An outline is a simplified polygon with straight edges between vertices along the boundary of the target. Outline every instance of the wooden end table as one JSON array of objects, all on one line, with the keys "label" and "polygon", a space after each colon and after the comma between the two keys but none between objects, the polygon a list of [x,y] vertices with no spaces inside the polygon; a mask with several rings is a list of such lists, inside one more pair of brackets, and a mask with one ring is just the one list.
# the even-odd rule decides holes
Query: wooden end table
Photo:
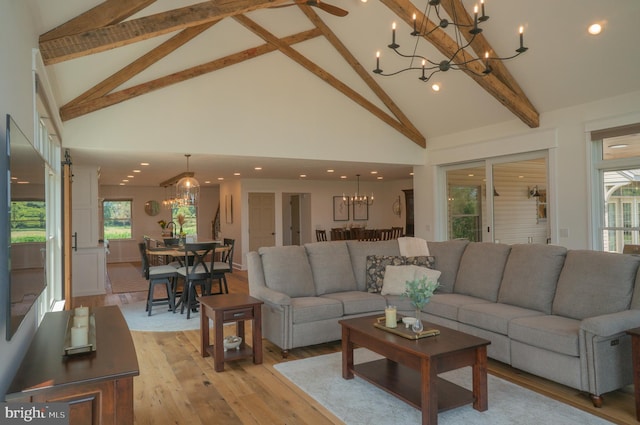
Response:
[{"label": "wooden end table", "polygon": [[633,369],[634,387],[635,401],[636,417],[637,421],[640,421],[640,328],[635,328],[627,331],[627,333],[631,336],[632,346],[632,359]]},{"label": "wooden end table", "polygon": [[[224,371],[224,362],[253,357],[254,364],[261,364],[263,360],[261,325],[261,307],[264,302],[244,294],[229,294],[227,295],[213,295],[197,298],[201,305],[200,323],[201,337],[201,357],[207,357],[211,354],[214,358],[214,368],[216,372]],[[234,349],[225,352],[223,342],[223,324],[235,322],[237,335],[242,338],[242,342],[238,350]],[[245,335],[245,320],[253,320],[251,346],[246,344]],[[210,346],[210,336],[209,319],[213,319],[214,333],[214,344]]]},{"label": "wooden end table", "polygon": [[[388,392],[421,411],[423,425],[436,425],[438,412],[472,403],[475,410],[484,411],[488,408],[487,373],[487,361],[486,348],[490,341],[440,326],[428,324],[424,328],[438,328],[440,335],[414,340],[405,338],[373,326],[379,315],[374,315],[340,321],[342,328],[342,375],[344,379],[351,379],[356,375]],[[460,368],[466,366],[472,366],[472,392],[436,376],[441,373]],[[354,365],[353,350],[355,345],[367,348],[387,358]]]}]

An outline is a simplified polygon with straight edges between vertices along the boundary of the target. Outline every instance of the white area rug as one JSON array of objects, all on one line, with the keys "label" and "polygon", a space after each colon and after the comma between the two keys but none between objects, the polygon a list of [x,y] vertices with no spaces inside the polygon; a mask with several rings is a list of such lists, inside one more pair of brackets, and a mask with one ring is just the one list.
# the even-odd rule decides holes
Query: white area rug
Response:
[{"label": "white area rug", "polygon": [[[397,424],[421,424],[421,413],[416,409],[361,379],[357,377],[351,380],[344,380],[341,375],[341,352],[301,360],[279,363],[273,367],[348,425]],[[488,375],[489,409],[484,412],[478,412],[469,405],[440,413],[437,420],[440,425],[454,424],[519,425],[549,424],[558,425],[599,425],[612,423],[595,416],[491,375]],[[440,376],[467,389],[471,388],[471,367],[440,374]],[[382,358],[376,354],[361,347],[355,351],[355,363],[359,363]]]},{"label": "white area rug", "polygon": [[152,315],[148,316],[145,310],[146,301],[143,301],[134,303],[121,305],[120,308],[131,331],[155,331],[159,332],[191,330],[200,329],[200,316],[199,312],[192,312],[189,320],[187,320],[187,314],[185,309],[184,314],[180,314],[179,309],[175,314],[168,310],[168,306],[164,305],[156,306],[152,307]]}]

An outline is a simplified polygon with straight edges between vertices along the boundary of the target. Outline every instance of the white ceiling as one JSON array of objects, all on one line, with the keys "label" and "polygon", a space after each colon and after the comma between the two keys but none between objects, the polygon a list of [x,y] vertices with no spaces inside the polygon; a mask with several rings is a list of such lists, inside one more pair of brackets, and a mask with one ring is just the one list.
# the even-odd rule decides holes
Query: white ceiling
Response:
[{"label": "white ceiling", "polygon": [[[543,113],[640,90],[640,51],[636,25],[640,17],[640,0],[620,0],[605,2],[598,0],[486,0],[486,9],[491,18],[486,24],[484,35],[500,56],[508,56],[517,46],[517,27],[525,26],[525,42],[530,51],[506,65],[544,120]],[[454,133],[513,120],[514,116],[468,77],[452,70],[435,78],[443,87],[437,95],[413,76],[375,77],[377,81],[427,139]],[[236,170],[244,177],[297,178],[303,172],[311,179],[338,178],[342,173],[351,177],[358,173],[371,180],[370,171],[376,170],[386,179],[407,178],[411,168],[410,163],[393,165],[296,159],[260,159],[236,156],[193,155],[190,168],[200,180],[230,179]],[[315,76],[298,74],[290,60],[277,52],[215,72],[231,84],[246,86],[253,82],[234,79],[234,75],[246,75],[247,67],[263,87],[273,84],[279,95],[269,99],[281,121],[272,123],[276,128],[294,122],[306,123],[311,115],[316,126],[344,125],[339,120],[342,112],[332,105],[333,96],[307,95],[304,90],[293,88],[289,91],[277,80],[283,75],[294,75],[310,87]],[[387,72],[400,65],[385,46],[390,42],[390,23],[398,19],[382,4],[374,0],[363,3],[358,0],[326,0],[349,11],[348,17],[338,18],[319,11],[320,16],[367,69],[375,67],[375,50],[382,50],[383,67]],[[74,164],[100,164],[102,184],[117,184],[144,160],[152,164],[135,179],[136,184],[154,184],[186,169],[183,147],[176,142],[169,151],[150,153],[148,148],[119,153],[108,147],[86,149],[76,144],[72,149]],[[188,44],[120,87],[128,87],[264,43],[233,20],[225,19]],[[62,105],[168,38],[171,34],[109,51],[47,67],[58,104]],[[294,47],[380,107],[385,108],[368,90],[364,84],[323,39],[314,39]],[[101,0],[29,0],[41,34],[99,4]],[[247,15],[280,37],[313,27],[296,7],[251,12]],[[198,1],[159,0],[132,18],[184,6]],[[399,23],[398,43],[411,49],[410,27]],[[588,36],[586,29],[594,21],[604,25],[602,36]],[[422,41],[418,49],[428,57],[439,58],[435,50]],[[212,80],[207,76],[194,79],[194,83],[207,84]],[[224,105],[239,108],[227,95]],[[472,11],[474,1],[464,0],[467,10]],[[278,112],[283,102],[290,104],[283,114]],[[263,165],[264,169],[259,175],[252,168]],[[250,119],[261,123],[259,115],[253,114]],[[413,2],[421,9],[426,0]],[[328,167],[336,170],[335,174],[327,174]],[[274,122],[268,109],[264,115]],[[401,143],[413,143],[403,137]],[[336,91],[327,85],[325,90]]]}]

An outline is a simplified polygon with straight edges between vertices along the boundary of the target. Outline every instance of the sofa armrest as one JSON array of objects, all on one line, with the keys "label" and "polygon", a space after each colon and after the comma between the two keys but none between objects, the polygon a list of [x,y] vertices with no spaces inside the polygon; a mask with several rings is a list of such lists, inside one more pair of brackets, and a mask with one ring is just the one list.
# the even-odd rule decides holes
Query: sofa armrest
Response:
[{"label": "sofa armrest", "polygon": [[603,337],[612,336],[633,328],[640,327],[640,310],[631,309],[615,313],[592,317],[582,320],[581,325],[581,330]]},{"label": "sofa armrest", "polygon": [[265,286],[266,287],[261,287],[253,288],[251,296],[258,298],[264,301],[277,306],[287,306],[291,304],[291,297],[284,293],[273,290]]}]

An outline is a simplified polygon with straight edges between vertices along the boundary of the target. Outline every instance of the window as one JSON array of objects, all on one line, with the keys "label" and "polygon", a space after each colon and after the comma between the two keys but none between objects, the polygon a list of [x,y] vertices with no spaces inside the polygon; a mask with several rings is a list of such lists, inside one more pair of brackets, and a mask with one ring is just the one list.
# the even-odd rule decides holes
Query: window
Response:
[{"label": "window", "polygon": [[640,125],[631,125],[605,130],[591,132],[595,174],[598,179],[599,192],[595,198],[594,211],[598,219],[599,237],[594,239],[598,249],[602,249],[609,252],[623,252],[624,245],[640,243]]},{"label": "window", "polygon": [[45,201],[11,201],[11,244],[19,243],[38,242],[46,242],[46,206]]},{"label": "window", "polygon": [[112,240],[119,239],[132,239],[132,225],[131,212],[132,200],[105,200],[103,203],[103,220],[104,238]]},{"label": "window", "polygon": [[477,242],[481,241],[481,187],[477,186],[449,186],[449,199],[451,216],[450,229],[450,239],[466,239]]},{"label": "window", "polygon": [[[188,235],[197,236],[197,211],[195,206],[191,205],[183,205],[172,208],[172,220],[175,224],[175,232],[177,235],[181,231]],[[185,219],[184,223],[181,227],[178,221],[178,215],[180,214],[184,215]]]}]

